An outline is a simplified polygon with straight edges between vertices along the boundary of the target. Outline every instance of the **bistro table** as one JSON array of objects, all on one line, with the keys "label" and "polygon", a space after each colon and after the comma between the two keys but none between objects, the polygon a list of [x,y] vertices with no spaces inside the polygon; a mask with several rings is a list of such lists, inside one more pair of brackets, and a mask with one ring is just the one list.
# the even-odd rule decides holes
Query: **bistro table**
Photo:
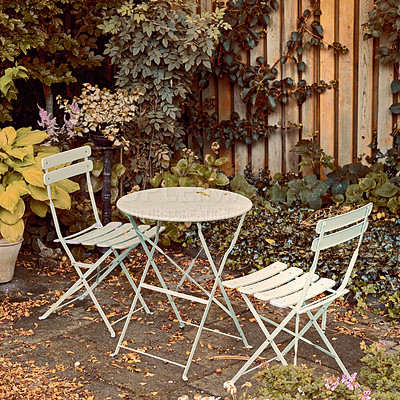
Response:
[{"label": "bistro table", "polygon": [[[248,198],[232,192],[215,189],[208,189],[196,187],[167,187],[140,191],[123,196],[117,203],[117,207],[126,214],[136,231],[144,251],[147,256],[147,262],[145,267],[128,315],[113,356],[117,355],[121,348],[140,353],[183,367],[184,371],[182,376],[183,380],[187,380],[187,375],[203,329],[242,340],[245,346],[250,348],[221,281],[221,275],[228,256],[236,242],[246,214],[252,208],[252,203]],[[155,355],[123,345],[126,333],[142,289],[165,293],[182,328],[185,324],[193,325],[198,328],[189,356],[185,365],[159,357]],[[185,270],[167,255],[157,244],[163,221],[196,223],[201,244],[208,260],[214,276],[214,283],[211,291],[207,290],[194,279],[189,273],[194,265],[197,256]],[[240,217],[236,231],[229,246],[217,267],[212,257],[202,232],[202,223],[212,221],[218,221],[235,217]],[[232,318],[241,337],[204,327],[207,315],[213,301]],[[173,297],[178,297],[205,305],[205,307],[200,324],[196,325],[182,320]],[[183,275],[174,291],[168,288],[159,268],[156,264],[153,257],[156,250],[165,256]],[[148,238],[138,229],[134,217],[141,219],[157,220],[156,233],[154,240]],[[204,293],[206,298],[181,292],[183,283],[186,279],[193,283]],[[145,283],[145,279],[151,265],[161,286]],[[226,306],[215,297],[216,289],[220,287]],[[147,244],[151,246],[150,251]]]}]

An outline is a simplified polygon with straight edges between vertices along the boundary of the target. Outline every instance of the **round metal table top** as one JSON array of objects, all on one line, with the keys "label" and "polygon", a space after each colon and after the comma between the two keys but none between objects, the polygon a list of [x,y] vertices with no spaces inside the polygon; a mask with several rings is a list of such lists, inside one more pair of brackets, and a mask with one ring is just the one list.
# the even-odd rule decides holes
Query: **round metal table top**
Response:
[{"label": "round metal table top", "polygon": [[160,221],[181,222],[198,222],[213,221],[231,218],[242,215],[251,209],[252,203],[249,199],[239,194],[227,191],[216,189],[208,189],[196,187],[169,187],[165,188],[157,188],[134,192],[124,196],[117,201],[117,207],[126,214],[140,218]]}]

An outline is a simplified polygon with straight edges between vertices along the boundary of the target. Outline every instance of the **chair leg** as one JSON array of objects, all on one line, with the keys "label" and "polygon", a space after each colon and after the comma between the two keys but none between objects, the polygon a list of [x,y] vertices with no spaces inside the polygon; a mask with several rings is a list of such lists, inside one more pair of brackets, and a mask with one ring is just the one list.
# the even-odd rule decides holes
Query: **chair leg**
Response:
[{"label": "chair leg", "polygon": [[63,306],[62,304],[65,300],[83,287],[82,279],[78,279],[73,286],[72,286],[54,303],[43,315],[39,317],[39,320],[43,320],[47,318],[50,314],[59,308]]},{"label": "chair leg", "polygon": [[293,317],[295,311],[291,311],[280,324],[276,327],[274,331],[270,334],[266,328],[262,320],[252,304],[248,298],[246,299],[247,296],[244,298],[259,325],[267,339],[263,343],[255,352],[249,359],[241,368],[231,380],[232,384],[233,384],[244,374],[248,371],[251,365],[261,354],[269,345],[273,348],[279,361],[284,365],[288,365],[282,353],[277,346],[274,340],[277,335],[282,331],[286,325]]},{"label": "chair leg", "polygon": [[[326,336],[324,331],[319,325],[316,319],[313,319],[312,322],[315,328],[324,342],[329,351],[344,374],[350,376],[349,372],[346,368],[338,355],[330,342]],[[312,315],[310,311],[306,314],[310,314]]]},{"label": "chair leg", "polygon": [[297,365],[297,356],[298,350],[299,332],[299,320],[300,316],[298,312],[296,315],[295,325],[295,329],[294,348],[294,365]]},{"label": "chair leg", "polygon": [[91,287],[82,273],[78,270],[79,275],[82,280],[83,284],[85,287],[87,292],[91,298],[97,309],[99,313],[111,335],[111,337],[115,337],[115,332],[107,318],[97,299],[92,290]]}]

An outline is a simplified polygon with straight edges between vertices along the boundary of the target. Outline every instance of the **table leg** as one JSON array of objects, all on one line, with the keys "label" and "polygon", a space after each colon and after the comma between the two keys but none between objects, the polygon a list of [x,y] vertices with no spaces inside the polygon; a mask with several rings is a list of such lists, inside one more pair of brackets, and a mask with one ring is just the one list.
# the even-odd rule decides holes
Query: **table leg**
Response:
[{"label": "table leg", "polygon": [[215,281],[199,326],[192,347],[185,369],[182,376],[183,380],[187,380],[187,374],[194,356],[195,351],[197,346],[210,308],[217,288],[219,286],[230,313],[229,314],[234,321],[236,327],[246,347],[250,348],[246,338],[237,318],[229,299],[221,283],[221,279],[220,278],[228,256],[236,243],[238,237],[246,214],[242,214],[241,218],[231,243],[227,251],[226,251],[218,269],[218,271],[213,260],[206,242],[203,235],[201,227],[201,223],[197,223],[198,231],[201,243],[211,267],[215,275]]}]

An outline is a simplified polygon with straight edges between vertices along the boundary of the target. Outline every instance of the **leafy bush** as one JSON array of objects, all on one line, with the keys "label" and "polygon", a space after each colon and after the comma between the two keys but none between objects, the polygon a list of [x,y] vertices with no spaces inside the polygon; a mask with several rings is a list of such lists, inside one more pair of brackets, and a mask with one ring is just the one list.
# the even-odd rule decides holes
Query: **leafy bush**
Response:
[{"label": "leafy bush", "polygon": [[146,180],[151,175],[152,164],[160,147],[165,143],[171,151],[185,133],[180,122],[183,106],[189,97],[196,96],[193,92],[193,82],[195,74],[201,70],[210,71],[213,54],[219,34],[219,25],[229,26],[221,20],[222,13],[217,7],[216,12],[193,16],[193,10],[197,6],[195,2],[179,0],[157,0],[138,4],[127,0],[109,17],[104,19],[103,24],[99,26],[105,34],[111,34],[110,40],[106,45],[105,53],[109,56],[112,64],[116,66],[116,83],[119,88],[131,90],[140,90],[143,94],[139,100],[139,112],[135,122],[138,128],[133,134],[131,140],[136,153],[133,158],[132,168],[138,175],[137,182],[146,185]]},{"label": "leafy bush", "polygon": [[[245,393],[237,398],[237,388],[229,382],[225,382],[224,387],[233,399],[250,400],[280,399],[282,400],[309,399],[320,400],[400,400],[400,350],[388,352],[383,342],[373,343],[368,347],[362,341],[361,348],[367,353],[361,360],[364,364],[359,375],[355,373],[349,376],[345,375],[339,376],[334,375],[323,378],[313,376],[314,369],[310,369],[304,366],[300,366],[276,364],[272,366],[266,365],[255,377],[259,384],[253,396],[249,397]],[[242,387],[248,388],[252,386],[250,382],[246,382]]]}]

